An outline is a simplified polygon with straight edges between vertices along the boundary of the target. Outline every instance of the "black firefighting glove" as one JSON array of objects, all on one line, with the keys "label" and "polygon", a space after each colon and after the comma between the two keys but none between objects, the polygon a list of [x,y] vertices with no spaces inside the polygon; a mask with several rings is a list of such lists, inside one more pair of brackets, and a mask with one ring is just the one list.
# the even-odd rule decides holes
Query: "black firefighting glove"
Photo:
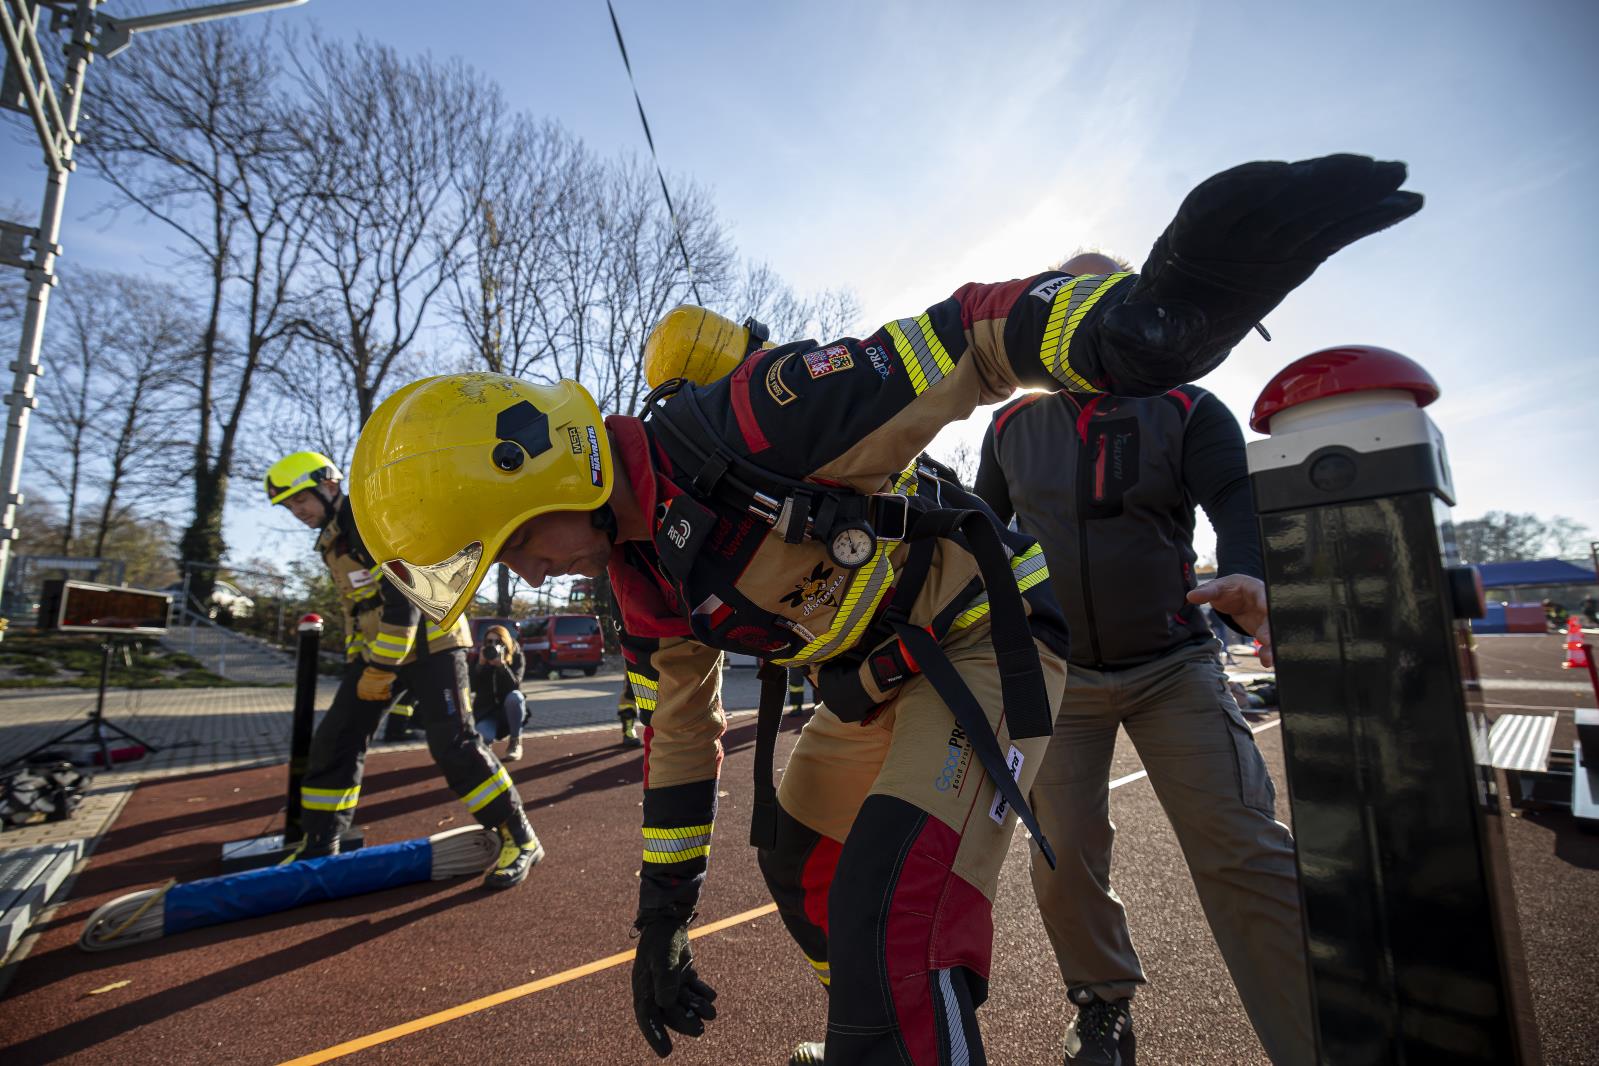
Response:
[{"label": "black firefighting glove", "polygon": [[1151,396],[1202,376],[1223,361],[1233,346],[1337,250],[1413,215],[1424,203],[1420,194],[1398,190],[1406,178],[1406,165],[1341,153],[1297,162],[1249,162],[1205,180],[1185,198],[1175,217],[1156,242],[1127,298],[1106,311],[1095,338],[1097,362],[1110,392],[1130,396]]},{"label": "black firefighting glove", "polygon": [[687,933],[688,918],[660,917],[652,920],[641,919],[637,924],[639,934],[632,976],[635,1017],[644,1037],[658,1056],[665,1059],[672,1051],[672,1042],[668,1029],[693,1037],[704,1035],[704,1023],[717,1017],[713,1003],[717,992],[698,978]]}]

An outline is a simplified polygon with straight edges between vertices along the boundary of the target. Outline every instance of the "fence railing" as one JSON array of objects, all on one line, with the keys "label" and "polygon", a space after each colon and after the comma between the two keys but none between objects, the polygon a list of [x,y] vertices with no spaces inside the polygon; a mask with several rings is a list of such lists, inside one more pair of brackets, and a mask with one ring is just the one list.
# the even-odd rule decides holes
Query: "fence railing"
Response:
[{"label": "fence railing", "polygon": [[278,684],[293,681],[294,657],[261,639],[221,626],[194,609],[175,609],[172,624],[161,642],[168,649],[188,654],[200,661],[204,668],[228,680],[256,684]]}]

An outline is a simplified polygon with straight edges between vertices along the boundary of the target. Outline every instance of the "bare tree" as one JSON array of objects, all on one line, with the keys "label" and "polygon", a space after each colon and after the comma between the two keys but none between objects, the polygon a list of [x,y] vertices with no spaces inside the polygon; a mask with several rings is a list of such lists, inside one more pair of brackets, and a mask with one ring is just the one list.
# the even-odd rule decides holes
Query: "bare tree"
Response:
[{"label": "bare tree", "polygon": [[174,428],[185,408],[184,381],[191,364],[197,329],[196,316],[176,287],[121,275],[111,280],[122,325],[116,342],[106,352],[109,376],[100,416],[91,432],[103,462],[103,480],[93,554],[99,557],[120,525],[136,516],[150,519],[161,507],[147,505],[152,497],[164,504],[171,487],[171,471],[183,465],[185,447]]},{"label": "bare tree", "polygon": [[99,413],[100,401],[95,381],[104,381],[106,360],[103,354],[115,336],[115,320],[95,314],[102,290],[95,276],[87,273],[62,289],[59,319],[48,340],[43,359],[52,372],[40,379],[38,420],[40,424],[42,453],[34,458],[33,468],[62,495],[59,553],[70,556],[77,540],[80,505],[88,466],[94,454],[89,432]]},{"label": "bare tree", "polygon": [[495,123],[504,110],[498,88],[457,60],[443,65],[428,58],[404,59],[390,48],[362,40],[351,46],[317,39],[299,73],[305,103],[294,124],[301,185],[314,207],[309,246],[315,265],[315,285],[295,328],[312,343],[338,368],[360,424],[371,414],[390,374],[427,324],[434,299],[455,273],[457,257],[482,201],[484,175],[467,166],[470,146],[483,143],[482,125]]},{"label": "bare tree", "polygon": [[541,303],[556,251],[555,230],[567,199],[578,194],[578,181],[593,169],[583,146],[553,122],[538,123],[518,113],[503,136],[497,124],[476,132],[480,137],[468,146],[467,166],[486,176],[477,207],[471,211],[465,248],[452,275],[446,316],[469,346],[475,362],[493,372],[519,376],[552,356],[560,329],[553,329]]},{"label": "bare tree", "polygon": [[1457,522],[1454,526],[1458,547],[1462,560],[1469,563],[1485,563],[1534,559],[1550,555],[1573,555],[1581,553],[1588,539],[1587,527],[1568,518],[1558,516],[1550,522],[1530,514],[1489,511],[1479,518]]},{"label": "bare tree", "polygon": [[[178,543],[181,558],[215,563],[223,555],[222,516],[245,415],[264,365],[283,347],[303,235],[302,199],[286,178],[291,148],[270,36],[227,22],[215,22],[150,37],[90,82],[85,155],[118,193],[117,206],[134,206],[165,225],[175,238],[177,268],[194,276],[189,288],[203,308],[190,397],[193,517]],[[196,593],[203,603],[209,597],[209,570],[200,570]]]},{"label": "bare tree", "polygon": [[62,554],[71,554],[78,543],[91,496],[99,495],[91,555],[101,555],[111,529],[139,509],[122,494],[158,469],[160,488],[169,492],[171,470],[184,462],[170,425],[176,415],[174,394],[199,331],[178,289],[136,277],[86,270],[71,277],[62,295],[63,317],[46,352],[53,371],[41,391],[42,455],[35,465],[63,496]]}]

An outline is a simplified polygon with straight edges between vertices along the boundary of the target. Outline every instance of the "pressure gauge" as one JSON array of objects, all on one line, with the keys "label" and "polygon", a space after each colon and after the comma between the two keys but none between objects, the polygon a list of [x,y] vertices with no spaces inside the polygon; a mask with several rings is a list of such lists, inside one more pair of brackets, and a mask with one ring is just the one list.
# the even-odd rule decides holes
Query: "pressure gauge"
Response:
[{"label": "pressure gauge", "polygon": [[857,569],[866,563],[871,557],[875,549],[875,537],[867,527],[860,525],[847,525],[835,532],[829,545],[829,553],[834,562],[847,569]]}]

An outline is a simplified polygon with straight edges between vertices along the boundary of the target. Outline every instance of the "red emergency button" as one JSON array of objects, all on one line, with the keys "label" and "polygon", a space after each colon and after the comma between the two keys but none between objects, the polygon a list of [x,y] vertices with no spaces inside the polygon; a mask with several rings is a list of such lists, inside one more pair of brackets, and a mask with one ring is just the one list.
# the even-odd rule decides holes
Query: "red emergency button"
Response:
[{"label": "red emergency button", "polygon": [[1419,406],[1425,406],[1438,397],[1440,389],[1428,372],[1408,357],[1384,348],[1366,345],[1350,345],[1324,349],[1300,358],[1283,369],[1266,386],[1253,406],[1249,425],[1257,432],[1266,433],[1271,419],[1275,414],[1307,402],[1349,393],[1378,390],[1398,390],[1411,392]]}]

